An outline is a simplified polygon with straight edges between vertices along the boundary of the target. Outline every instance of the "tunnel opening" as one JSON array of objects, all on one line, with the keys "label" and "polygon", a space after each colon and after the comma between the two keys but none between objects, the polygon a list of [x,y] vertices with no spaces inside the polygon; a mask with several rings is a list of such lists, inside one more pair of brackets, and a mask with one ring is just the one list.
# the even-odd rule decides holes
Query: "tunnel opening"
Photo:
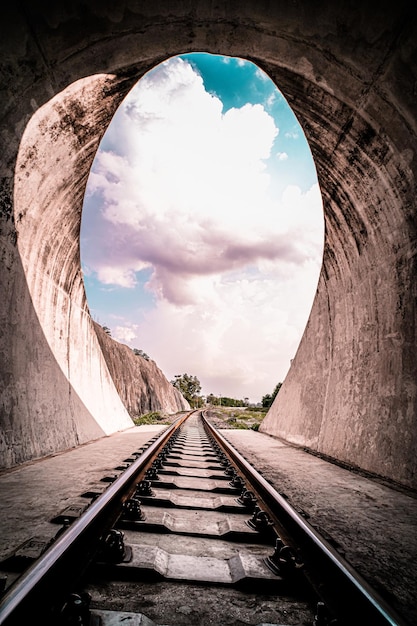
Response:
[{"label": "tunnel opening", "polygon": [[254,405],[283,380],[300,341],[313,302],[322,261],[324,229],[322,203],[313,158],[302,129],[292,109],[271,79],[257,65],[244,59],[199,52],[169,58],[144,75],[126,96],[104,135],[94,161],[86,188],[81,225],[81,259],[88,302],[94,320],[111,329],[114,338],[152,356],[169,378],[182,371],[195,373],[203,384],[202,394],[241,399],[245,397]]}]

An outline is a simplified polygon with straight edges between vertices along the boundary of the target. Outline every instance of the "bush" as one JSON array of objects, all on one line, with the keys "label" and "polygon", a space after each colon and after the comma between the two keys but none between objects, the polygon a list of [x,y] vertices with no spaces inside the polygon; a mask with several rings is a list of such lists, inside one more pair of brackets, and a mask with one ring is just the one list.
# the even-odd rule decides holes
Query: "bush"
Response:
[{"label": "bush", "polygon": [[136,426],[144,425],[161,424],[169,424],[164,417],[160,412],[151,412],[141,416],[133,418],[133,421]]}]

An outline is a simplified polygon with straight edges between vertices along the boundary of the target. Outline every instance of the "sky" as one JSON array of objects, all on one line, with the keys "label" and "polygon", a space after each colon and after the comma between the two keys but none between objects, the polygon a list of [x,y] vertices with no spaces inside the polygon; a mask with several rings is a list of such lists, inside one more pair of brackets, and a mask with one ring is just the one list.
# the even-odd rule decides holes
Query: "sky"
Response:
[{"label": "sky", "polygon": [[114,339],[148,353],[169,380],[182,373],[194,374],[202,383],[202,393],[249,399],[256,403],[284,379],[303,333],[315,294],[322,260],[324,231],[322,203],[315,167],[304,134],[285,99],[265,73],[249,61],[234,58],[195,53],[169,59],[144,76],[121,104],[100,144],[89,177],[83,207],[80,248],[85,287],[91,315],[99,324],[109,327]]}]

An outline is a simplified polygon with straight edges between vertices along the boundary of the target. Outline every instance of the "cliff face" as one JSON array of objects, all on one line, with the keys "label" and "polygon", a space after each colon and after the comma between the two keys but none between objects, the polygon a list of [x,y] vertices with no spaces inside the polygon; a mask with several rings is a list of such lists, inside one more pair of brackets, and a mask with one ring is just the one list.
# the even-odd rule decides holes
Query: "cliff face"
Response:
[{"label": "cliff face", "polygon": [[176,388],[171,385],[154,361],[135,355],[129,347],[116,341],[104,332],[101,326],[95,323],[94,325],[101,349],[119,395],[128,412],[132,417],[144,414],[151,411],[162,411],[170,414],[190,408],[189,404]]}]

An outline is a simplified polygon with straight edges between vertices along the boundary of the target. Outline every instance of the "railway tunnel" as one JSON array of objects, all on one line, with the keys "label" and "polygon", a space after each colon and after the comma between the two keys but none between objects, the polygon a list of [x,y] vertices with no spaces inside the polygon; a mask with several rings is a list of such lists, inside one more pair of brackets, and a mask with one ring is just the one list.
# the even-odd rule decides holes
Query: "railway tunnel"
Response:
[{"label": "railway tunnel", "polygon": [[9,467],[65,449],[130,426],[130,419],[116,391],[102,355],[88,310],[80,268],[79,239],[82,201],[87,178],[98,144],[121,100],[142,75],[163,60],[180,53],[200,51],[249,59],[267,72],[291,105],[303,128],[315,161],[324,204],[325,242],[322,269],[308,324],[282,389],[262,425],[262,431],[328,457],[413,488],[417,487],[416,464],[417,366],[415,354],[417,293],[416,270],[417,232],[416,205],[416,8],[407,0],[396,2],[293,2],[271,3],[267,1],[167,2],[70,0],[53,4],[45,0],[24,0],[4,10],[1,27],[2,141],[0,210],[2,267],[1,275],[0,334],[2,403],[0,445],[2,467]]}]

